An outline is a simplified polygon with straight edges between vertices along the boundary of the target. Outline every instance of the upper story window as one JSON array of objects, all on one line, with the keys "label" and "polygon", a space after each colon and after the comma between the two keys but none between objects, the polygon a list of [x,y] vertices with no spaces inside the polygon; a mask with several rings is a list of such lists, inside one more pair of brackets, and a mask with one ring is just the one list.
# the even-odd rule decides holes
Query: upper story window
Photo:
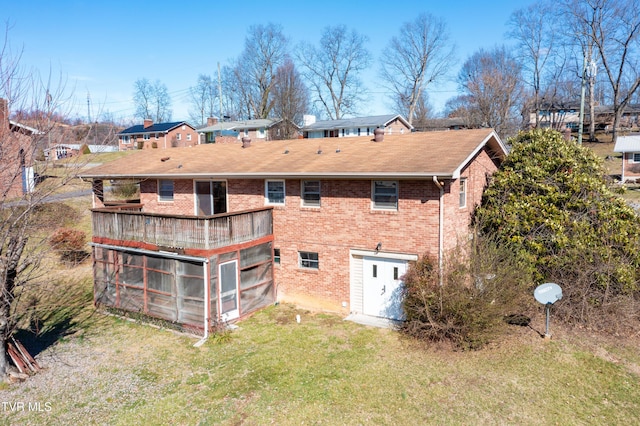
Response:
[{"label": "upper story window", "polygon": [[174,197],[174,180],[158,180],[158,193],[160,201],[173,201]]},{"label": "upper story window", "polygon": [[285,205],[285,180],[266,180],[265,183],[265,198],[266,204]]},{"label": "upper story window", "polygon": [[398,206],[398,181],[372,181],[372,204],[374,209],[397,210]]},{"label": "upper story window", "polygon": [[320,181],[302,181],[301,190],[302,205],[308,207],[320,207],[320,201],[321,197],[320,192]]},{"label": "upper story window", "polygon": [[129,135],[122,135],[122,143],[125,144],[130,144],[131,142],[131,140]]},{"label": "upper story window", "polygon": [[467,180],[463,177],[460,181],[459,186],[460,184],[459,191],[459,207],[462,208],[466,207],[467,191]]}]

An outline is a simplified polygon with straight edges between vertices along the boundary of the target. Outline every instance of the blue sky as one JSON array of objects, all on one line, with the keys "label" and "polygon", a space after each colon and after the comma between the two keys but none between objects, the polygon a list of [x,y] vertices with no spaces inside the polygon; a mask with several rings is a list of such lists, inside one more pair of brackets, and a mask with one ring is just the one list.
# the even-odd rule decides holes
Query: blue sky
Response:
[{"label": "blue sky", "polygon": [[[530,3],[522,0],[495,0],[487,2],[465,0],[384,2],[380,1],[342,1],[326,0],[312,3],[304,1],[184,1],[168,2],[58,0],[54,1],[23,0],[0,10],[1,21],[10,23],[9,41],[13,49],[23,49],[21,64],[46,76],[52,70],[54,77],[63,76],[69,93],[73,92],[75,113],[83,119],[87,117],[87,93],[91,98],[92,119],[102,112],[108,112],[116,119],[131,120],[134,111],[132,96],[134,82],[139,78],[157,79],[166,85],[172,97],[174,120],[188,120],[188,89],[195,84],[199,74],[217,75],[217,63],[224,65],[241,54],[248,26],[255,24],[279,23],[294,45],[302,40],[317,44],[323,28],[329,25],[344,24],[369,38],[368,48],[374,59],[379,56],[391,37],[397,34],[401,24],[424,12],[443,18],[457,47],[457,64],[451,71],[450,78],[454,78],[465,59],[477,50],[505,43],[506,22],[513,11]],[[360,115],[389,113],[384,92],[377,78],[377,71],[374,65],[363,77],[367,87],[372,93],[371,102],[363,107]],[[437,111],[442,109],[447,99],[455,95],[456,83],[446,82],[430,86],[429,94],[431,102]]]}]

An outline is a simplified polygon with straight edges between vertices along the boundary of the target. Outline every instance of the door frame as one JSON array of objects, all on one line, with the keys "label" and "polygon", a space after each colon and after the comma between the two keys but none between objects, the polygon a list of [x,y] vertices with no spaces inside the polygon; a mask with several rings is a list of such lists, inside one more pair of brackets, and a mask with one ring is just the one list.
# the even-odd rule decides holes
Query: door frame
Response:
[{"label": "door frame", "polygon": [[[237,319],[240,315],[239,269],[238,270],[239,262],[237,258],[229,261],[218,264],[218,284],[217,288],[218,294],[218,316],[223,321],[227,321]],[[235,302],[235,308],[223,312],[223,296],[222,288],[223,272],[222,274],[223,266],[235,264],[235,268],[234,269],[235,273],[233,276],[235,280]],[[224,294],[228,294],[232,292],[231,289]]]}]

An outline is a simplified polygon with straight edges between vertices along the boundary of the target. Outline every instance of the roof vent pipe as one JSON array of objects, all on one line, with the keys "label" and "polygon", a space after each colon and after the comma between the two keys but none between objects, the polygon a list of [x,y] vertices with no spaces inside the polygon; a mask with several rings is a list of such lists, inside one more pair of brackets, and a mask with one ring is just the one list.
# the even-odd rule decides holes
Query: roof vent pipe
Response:
[{"label": "roof vent pipe", "polygon": [[242,148],[246,148],[250,147],[251,139],[251,138],[247,136],[243,136],[241,140],[242,140]]},{"label": "roof vent pipe", "polygon": [[376,128],[374,131],[374,140],[375,142],[379,142],[383,141],[384,137],[384,132],[385,132],[383,128]]}]

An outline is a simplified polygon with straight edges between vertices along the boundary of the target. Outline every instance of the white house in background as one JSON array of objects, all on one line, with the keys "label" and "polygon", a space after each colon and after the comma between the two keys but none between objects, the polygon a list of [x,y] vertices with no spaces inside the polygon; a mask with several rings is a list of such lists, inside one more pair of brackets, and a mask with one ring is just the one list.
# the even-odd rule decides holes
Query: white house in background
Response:
[{"label": "white house in background", "polygon": [[614,148],[614,152],[621,153],[622,155],[621,182],[624,183],[628,181],[637,182],[640,178],[640,134],[624,136],[618,136]]},{"label": "white house in background", "polygon": [[403,116],[397,114],[385,115],[351,118],[336,120],[325,120],[317,121],[314,115],[304,115],[304,122],[302,130],[304,138],[346,137],[361,136],[373,136],[375,129],[380,128],[385,130],[385,134],[403,134],[412,132],[413,128]]},{"label": "white house in background", "polygon": [[224,121],[220,122],[217,118],[208,118],[206,127],[198,128],[201,143],[211,143],[230,142],[234,140],[239,140],[243,137],[248,137],[254,140],[269,140],[278,139],[277,126],[282,120],[266,119],[258,119],[234,121]]}]

